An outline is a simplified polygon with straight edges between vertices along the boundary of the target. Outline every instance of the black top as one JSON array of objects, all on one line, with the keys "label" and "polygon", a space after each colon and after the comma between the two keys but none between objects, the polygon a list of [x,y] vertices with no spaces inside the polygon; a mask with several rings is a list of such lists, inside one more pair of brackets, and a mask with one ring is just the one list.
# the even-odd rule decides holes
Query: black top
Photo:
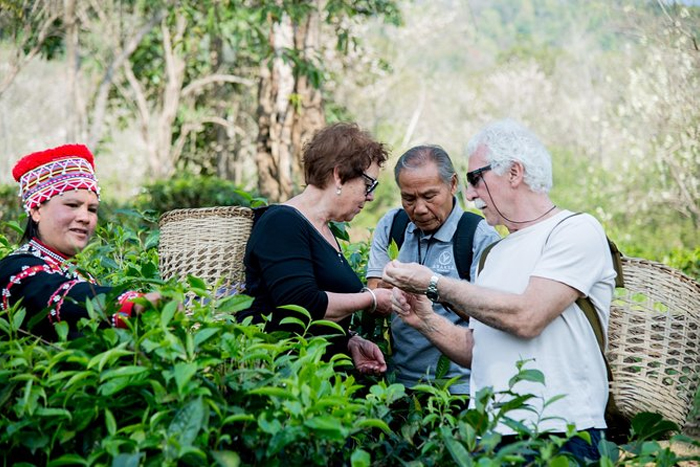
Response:
[{"label": "black top", "polygon": [[[292,316],[308,323],[304,316],[293,311],[276,308],[283,305],[295,305],[305,308],[314,320],[324,319],[328,305],[327,292],[344,293],[357,293],[362,289],[362,283],[341,253],[337,252],[306,218],[294,208],[286,205],[273,205],[268,208],[255,224],[248,242],[244,261],[246,270],[246,293],[255,299],[250,309],[239,313],[237,319],[241,321],[248,316],[253,316],[253,322],[262,322],[262,315],[271,315],[265,331],[282,330],[301,333],[300,325],[280,324],[282,319]],[[331,339],[332,345],[326,354],[347,353],[347,336]],[[336,330],[322,326],[312,326],[309,332],[315,335],[337,334]],[[339,322],[347,333],[350,323],[350,316]]]},{"label": "black top", "polygon": [[79,272],[64,256],[50,249],[36,240],[32,240],[0,261],[0,288],[1,294],[0,309],[8,309],[22,299],[21,305],[27,310],[24,327],[34,317],[41,313],[45,315],[31,330],[32,334],[38,335],[48,340],[53,340],[57,337],[52,324],[63,320],[69,324],[71,338],[76,335],[75,323],[88,315],[85,306],[86,301],[98,295],[112,291],[111,287],[99,286],[89,274]]}]

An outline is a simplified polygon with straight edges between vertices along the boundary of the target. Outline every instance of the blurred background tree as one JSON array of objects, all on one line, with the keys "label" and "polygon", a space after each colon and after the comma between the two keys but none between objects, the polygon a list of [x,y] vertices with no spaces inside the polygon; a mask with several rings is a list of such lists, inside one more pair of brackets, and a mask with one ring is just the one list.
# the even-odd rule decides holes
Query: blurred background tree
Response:
[{"label": "blurred background tree", "polygon": [[[95,151],[106,197],[128,205],[147,185],[151,191],[172,178],[219,177],[237,189],[278,202],[301,190],[300,152],[306,138],[325,123],[353,119],[390,145],[394,156],[384,171],[376,200],[355,219],[350,237],[360,240],[385,210],[399,203],[390,169],[396,157],[415,143],[442,144],[464,172],[464,147],[469,137],[489,120],[510,116],[521,120],[541,136],[555,158],[555,200],[562,206],[595,214],[626,253],[666,261],[696,275],[700,269],[700,173],[698,79],[700,75],[698,39],[700,7],[689,1],[641,0],[361,0],[135,0],[0,0],[0,182],[9,183],[12,164],[26,152],[71,141],[85,141]],[[221,199],[214,194],[192,197],[169,193],[166,199]],[[218,190],[216,183],[194,184],[205,190]]]}]

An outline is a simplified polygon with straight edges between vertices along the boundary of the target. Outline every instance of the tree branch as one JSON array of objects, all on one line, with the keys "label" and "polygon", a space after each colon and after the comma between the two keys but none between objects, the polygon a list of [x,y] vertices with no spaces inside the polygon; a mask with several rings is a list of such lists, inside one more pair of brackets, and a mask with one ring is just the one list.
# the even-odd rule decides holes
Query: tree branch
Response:
[{"label": "tree branch", "polygon": [[255,81],[245,78],[233,75],[225,74],[215,74],[198,79],[193,81],[183,88],[182,93],[183,97],[200,92],[201,89],[210,84],[215,83],[229,83],[242,84],[246,86],[255,86]]}]

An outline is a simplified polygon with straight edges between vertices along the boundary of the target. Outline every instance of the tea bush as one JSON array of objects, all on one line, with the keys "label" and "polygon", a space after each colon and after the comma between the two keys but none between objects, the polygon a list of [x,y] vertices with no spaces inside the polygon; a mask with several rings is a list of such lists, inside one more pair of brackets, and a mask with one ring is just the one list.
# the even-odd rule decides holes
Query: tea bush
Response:
[{"label": "tea bush", "polygon": [[185,175],[167,180],[157,181],[144,187],[135,204],[137,208],[144,210],[151,210],[159,215],[172,209],[238,205],[243,206],[254,206],[264,201],[260,198],[250,194],[230,181],[216,177],[206,176]]},{"label": "tea bush", "polygon": [[[19,329],[26,316],[21,308],[0,313],[0,454],[4,465],[221,465],[346,465],[357,466],[432,465],[487,466],[514,465],[588,465],[559,451],[566,439],[539,433],[508,419],[509,411],[527,406],[533,396],[516,395],[511,389],[500,395],[487,388],[476,395],[474,406],[467,408],[466,397],[449,394],[449,382],[414,387],[411,392],[389,380],[356,375],[348,357],[323,358],[327,341],[319,337],[292,337],[264,334],[258,326],[235,323],[232,315],[250,305],[249,296],[213,297],[200,279],[190,278],[184,285],[159,279],[157,263],[157,233],[144,228],[144,218],[125,210],[101,221],[96,240],[79,257],[80,265],[93,271],[104,281],[122,287],[156,288],[165,296],[163,303],[131,321],[129,330],[98,326],[111,314],[109,297],[99,297],[87,307],[94,318],[81,322],[82,337],[67,342],[65,322],[57,324],[58,342],[46,342]],[[599,447],[604,456],[599,465],[674,465],[683,459],[654,441],[674,426],[649,413],[635,419],[633,440],[621,452],[615,444],[603,441]],[[545,383],[543,376],[523,362],[514,370],[512,385],[523,379]],[[517,429],[519,441],[500,447],[501,437],[494,429],[500,421]],[[486,408],[504,396],[514,397],[495,417]]]}]

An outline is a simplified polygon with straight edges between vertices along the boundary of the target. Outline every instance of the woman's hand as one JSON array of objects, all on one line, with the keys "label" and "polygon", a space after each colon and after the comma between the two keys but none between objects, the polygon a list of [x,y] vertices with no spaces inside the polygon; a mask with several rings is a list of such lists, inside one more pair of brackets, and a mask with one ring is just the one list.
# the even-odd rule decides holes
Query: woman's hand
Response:
[{"label": "woman's hand", "polygon": [[[162,298],[161,294],[158,292],[150,292],[143,295],[142,297],[149,301],[154,307],[158,305]],[[135,302],[133,309],[133,315],[140,315],[145,309],[144,305]]]},{"label": "woman's hand", "polygon": [[348,349],[357,370],[362,373],[367,374],[373,374],[377,375],[386,372],[387,368],[386,362],[382,353],[378,346],[374,343],[361,337],[356,335],[351,338],[348,343]]},{"label": "woman's hand", "polygon": [[382,288],[378,288],[373,290],[377,300],[377,305],[375,313],[381,316],[389,316],[392,312],[392,293],[390,289]]}]

